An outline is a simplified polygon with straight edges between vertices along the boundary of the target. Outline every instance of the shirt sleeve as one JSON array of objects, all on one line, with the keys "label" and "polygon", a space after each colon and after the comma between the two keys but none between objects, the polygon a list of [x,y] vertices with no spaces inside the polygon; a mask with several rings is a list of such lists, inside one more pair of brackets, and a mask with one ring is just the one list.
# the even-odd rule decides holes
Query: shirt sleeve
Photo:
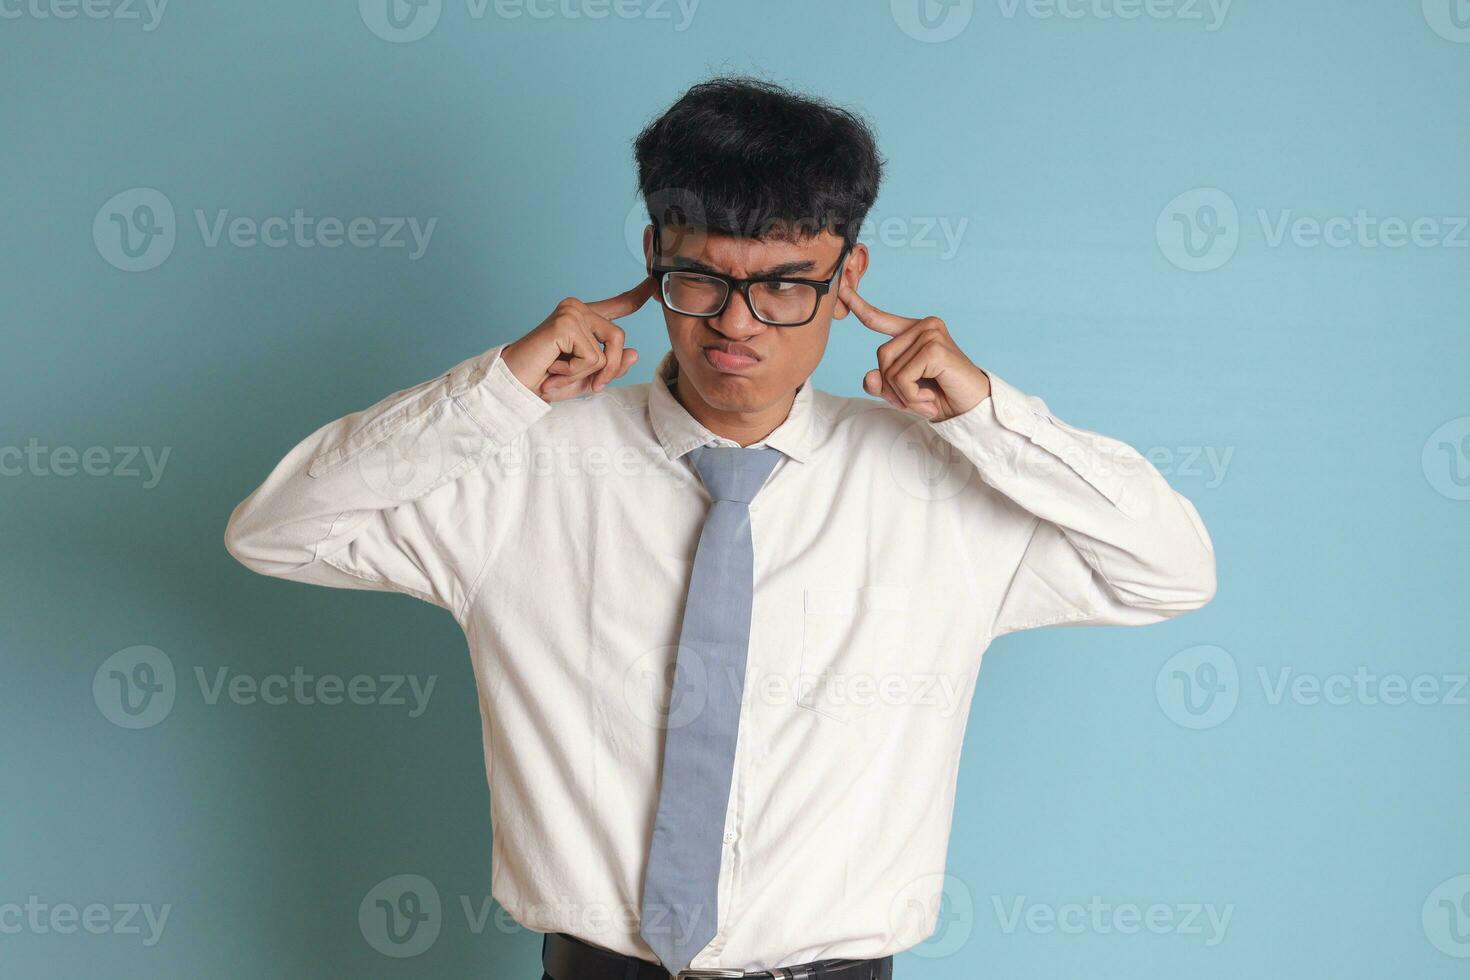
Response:
[{"label": "shirt sleeve", "polygon": [[983,482],[1035,519],[999,603],[991,631],[992,636],[1045,625],[1144,625],[1201,607],[1213,597],[1216,587],[1214,545],[1193,503],[1170,487],[1159,471],[1134,449],[1120,441],[1068,425],[1053,415],[1040,397],[1028,396],[988,371],[992,394],[963,414],[928,425],[973,464]]},{"label": "shirt sleeve", "polygon": [[509,446],[552,407],[516,378],[500,357],[503,344],[458,364],[441,376],[393,394],[372,406],[324,425],[294,447],[274,468],[262,484],[233,510],[224,534],[226,549],[241,563],[260,574],[333,587],[400,591],[458,612],[499,520],[493,503],[495,465],[482,466],[492,455]]}]

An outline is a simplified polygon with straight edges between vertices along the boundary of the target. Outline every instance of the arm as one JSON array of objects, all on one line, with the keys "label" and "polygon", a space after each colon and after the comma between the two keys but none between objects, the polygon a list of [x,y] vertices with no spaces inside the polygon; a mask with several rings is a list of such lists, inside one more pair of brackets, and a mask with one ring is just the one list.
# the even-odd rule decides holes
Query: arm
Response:
[{"label": "arm", "polygon": [[[487,482],[466,480],[491,454],[512,443],[551,407],[514,376],[496,347],[453,368],[444,375],[392,395],[369,408],[322,426],[291,450],[254,492],[234,509],[225,532],[225,547],[240,563],[261,574],[327,586],[402,591],[450,609],[457,608],[467,577],[475,573],[476,543],[486,541],[490,512]],[[465,507],[468,498],[487,506]]]},{"label": "arm", "polygon": [[1196,510],[1137,452],[1120,441],[1070,426],[1053,416],[1040,398],[1030,397],[973,364],[955,344],[942,320],[932,317],[911,320],[869,305],[845,279],[839,287],[839,299],[865,325],[892,338],[878,348],[879,367],[864,376],[865,390],[922,419],[974,465],[982,481],[1034,521],[992,623],[991,636],[1047,624],[1147,624],[1200,607],[1213,597],[1216,585],[1213,544]]},{"label": "arm", "polygon": [[989,373],[990,394],[966,412],[929,425],[976,467],[980,480],[1036,519],[1019,562],[1000,604],[991,636],[1051,624],[1084,625],[1140,625],[1160,621],[1207,604],[1216,588],[1214,546],[1193,504],[1174,490],[1145,458],[1123,442],[1073,427],[1052,415],[1040,398],[1025,395],[995,375]]},{"label": "arm", "polygon": [[500,471],[485,461],[514,442],[557,401],[596,391],[625,374],[636,360],[638,351],[624,347],[624,331],[610,321],[638,310],[651,294],[651,281],[645,278],[637,287],[592,305],[568,297],[527,336],[460,363],[442,376],[394,394],[371,407],[321,427],[291,450],[260,487],[234,509],[225,532],[225,547],[238,561],[261,574],[329,586],[402,591],[459,613],[501,520],[494,491]]}]

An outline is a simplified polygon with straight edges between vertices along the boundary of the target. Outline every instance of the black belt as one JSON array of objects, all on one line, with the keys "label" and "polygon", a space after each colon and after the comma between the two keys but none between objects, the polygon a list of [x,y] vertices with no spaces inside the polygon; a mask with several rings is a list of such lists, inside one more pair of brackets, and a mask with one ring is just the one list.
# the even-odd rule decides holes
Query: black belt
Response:
[{"label": "black belt", "polygon": [[[544,972],[554,980],[670,980],[671,976],[660,964],[605,950],[563,933],[548,933],[544,937],[542,959]],[[690,980],[714,980],[727,977],[749,980],[892,980],[892,959],[890,955],[876,960],[828,959],[790,967],[777,968],[771,971],[745,972],[734,970],[687,970],[677,976]]]}]

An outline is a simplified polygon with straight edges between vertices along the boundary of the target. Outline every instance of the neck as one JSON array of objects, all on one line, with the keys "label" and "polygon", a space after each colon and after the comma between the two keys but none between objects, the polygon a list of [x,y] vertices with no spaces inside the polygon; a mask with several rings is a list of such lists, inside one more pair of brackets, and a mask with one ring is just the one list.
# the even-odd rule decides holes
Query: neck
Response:
[{"label": "neck", "polygon": [[702,425],[716,435],[736,442],[743,447],[759,442],[781,425],[789,415],[796,394],[793,390],[782,400],[765,409],[749,412],[728,412],[709,406],[691,385],[682,384],[682,377],[676,374],[668,385],[676,400]]}]

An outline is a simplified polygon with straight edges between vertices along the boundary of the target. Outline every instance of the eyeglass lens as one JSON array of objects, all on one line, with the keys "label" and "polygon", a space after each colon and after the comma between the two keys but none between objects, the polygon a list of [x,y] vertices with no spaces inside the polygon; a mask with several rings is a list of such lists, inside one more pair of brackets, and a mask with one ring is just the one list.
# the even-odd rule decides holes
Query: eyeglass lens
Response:
[{"label": "eyeglass lens", "polygon": [[[809,319],[815,312],[819,299],[818,290],[807,284],[773,281],[750,283],[749,298],[758,318],[774,325],[799,323]],[[665,301],[676,312],[693,316],[711,316],[722,307],[729,289],[724,281],[696,273],[672,272],[664,277],[663,289]]]}]

